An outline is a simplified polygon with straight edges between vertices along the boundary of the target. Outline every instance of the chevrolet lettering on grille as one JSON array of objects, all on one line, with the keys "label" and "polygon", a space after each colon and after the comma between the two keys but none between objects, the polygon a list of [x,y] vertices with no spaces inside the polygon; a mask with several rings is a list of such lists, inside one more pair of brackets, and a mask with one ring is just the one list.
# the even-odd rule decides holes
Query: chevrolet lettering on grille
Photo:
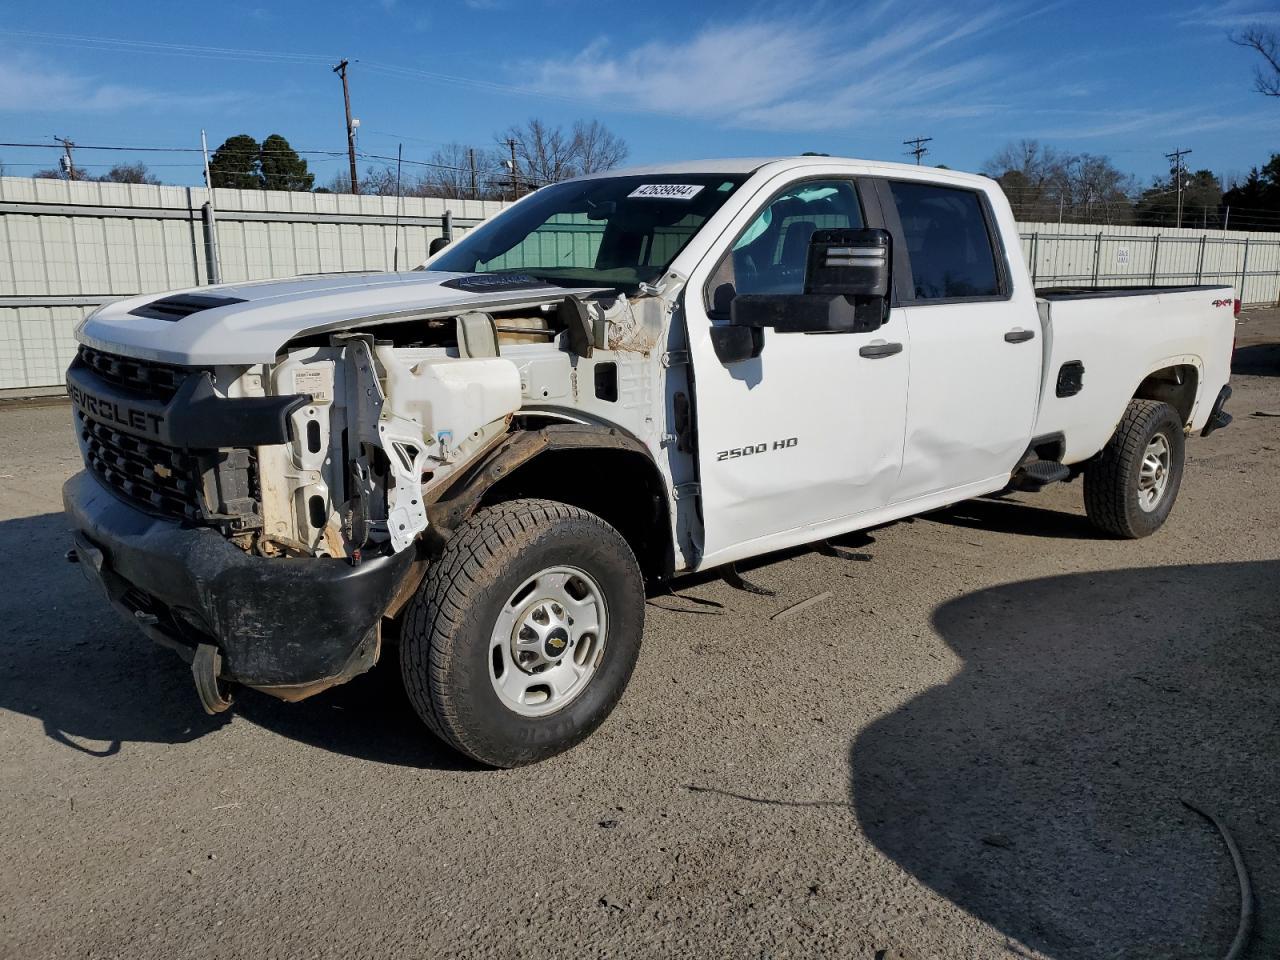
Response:
[{"label": "chevrolet lettering on grille", "polygon": [[162,415],[123,404],[118,401],[98,397],[85,391],[72,381],[67,384],[70,398],[82,413],[100,422],[114,423],[132,430],[158,435],[164,419]]}]

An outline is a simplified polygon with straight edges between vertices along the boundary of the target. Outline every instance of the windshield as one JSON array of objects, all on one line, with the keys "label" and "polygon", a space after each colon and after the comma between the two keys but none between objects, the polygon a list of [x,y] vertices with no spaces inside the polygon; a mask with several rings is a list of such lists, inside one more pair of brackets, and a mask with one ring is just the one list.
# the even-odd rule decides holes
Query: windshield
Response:
[{"label": "windshield", "polygon": [[657,280],[706,220],[716,212],[746,178],[721,175],[668,175],[615,177],[567,182],[544,187],[515,207],[455,243],[425,269],[467,273],[514,272],[558,284],[631,288]]}]

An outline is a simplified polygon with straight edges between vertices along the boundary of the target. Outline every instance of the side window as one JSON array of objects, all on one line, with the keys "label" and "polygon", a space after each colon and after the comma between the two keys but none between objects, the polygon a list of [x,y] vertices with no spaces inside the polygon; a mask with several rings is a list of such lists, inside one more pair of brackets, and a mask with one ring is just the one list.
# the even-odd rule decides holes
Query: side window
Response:
[{"label": "side window", "polygon": [[809,241],[818,229],[861,228],[864,222],[856,190],[851,181],[809,181],[793,186],[774,198],[738,239],[716,269],[707,291],[709,310],[726,313],[733,297],[740,293],[803,293]]},{"label": "side window", "polygon": [[889,185],[901,223],[914,281],[914,295],[916,300],[999,296],[1002,292],[991,238],[978,194],[972,191],[921,183],[896,181]]}]

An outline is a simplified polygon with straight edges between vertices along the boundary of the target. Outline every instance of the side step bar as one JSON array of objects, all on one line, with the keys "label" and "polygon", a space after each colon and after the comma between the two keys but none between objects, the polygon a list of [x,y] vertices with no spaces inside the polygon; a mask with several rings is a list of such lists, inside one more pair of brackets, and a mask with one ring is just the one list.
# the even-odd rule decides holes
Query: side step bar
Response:
[{"label": "side step bar", "polygon": [[1025,464],[1015,471],[1012,478],[1012,485],[1018,489],[1032,491],[1038,490],[1052,483],[1068,480],[1071,475],[1071,469],[1064,464],[1053,461],[1034,460]]}]

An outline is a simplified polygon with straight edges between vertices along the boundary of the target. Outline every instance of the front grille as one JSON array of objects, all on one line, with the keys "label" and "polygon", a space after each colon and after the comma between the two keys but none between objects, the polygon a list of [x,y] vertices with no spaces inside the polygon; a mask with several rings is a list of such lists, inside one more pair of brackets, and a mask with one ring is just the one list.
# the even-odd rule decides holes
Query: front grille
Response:
[{"label": "front grille", "polygon": [[204,468],[199,453],[182,451],[135,437],[78,414],[85,464],[107,486],[161,515],[180,520],[201,521],[207,515],[202,503],[202,479]]},{"label": "front grille", "polygon": [[193,373],[191,369],[149,362],[101,352],[82,345],[79,349],[79,359],[105,382],[140,395],[167,403],[174,396],[186,377]]}]

